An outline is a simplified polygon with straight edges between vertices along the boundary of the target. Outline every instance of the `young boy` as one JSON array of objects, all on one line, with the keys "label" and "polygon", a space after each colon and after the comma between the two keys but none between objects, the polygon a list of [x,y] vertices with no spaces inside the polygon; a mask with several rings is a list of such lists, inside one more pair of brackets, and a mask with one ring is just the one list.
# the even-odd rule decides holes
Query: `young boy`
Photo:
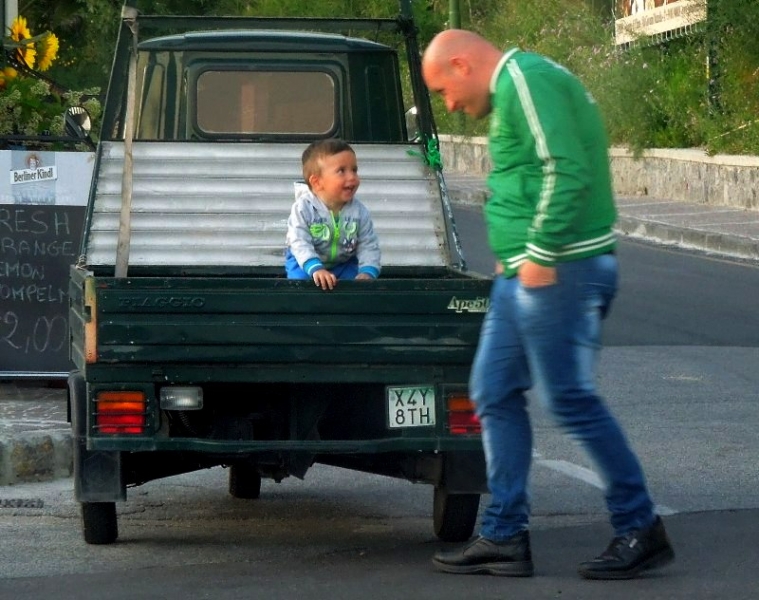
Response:
[{"label": "young boy", "polygon": [[345,142],[334,138],[312,142],[302,154],[303,175],[309,190],[297,196],[288,220],[286,260],[285,264],[287,277],[291,279],[312,279],[317,286],[325,290],[335,288],[338,279],[352,279],[365,280],[378,278],[380,271],[380,249],[368,208],[354,197],[360,182],[355,151]]}]

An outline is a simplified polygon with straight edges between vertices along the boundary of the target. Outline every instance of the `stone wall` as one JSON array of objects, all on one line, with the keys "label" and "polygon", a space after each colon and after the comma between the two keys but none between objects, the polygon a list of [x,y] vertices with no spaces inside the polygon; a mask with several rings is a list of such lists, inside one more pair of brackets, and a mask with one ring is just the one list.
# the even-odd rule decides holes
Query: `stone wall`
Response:
[{"label": "stone wall", "polygon": [[[635,158],[630,151],[612,147],[610,154],[612,175],[616,194],[620,196],[648,196],[688,202],[759,210],[759,157],[723,155],[708,156],[702,150],[656,149],[645,152],[641,158]],[[483,137],[470,138],[441,135],[440,140],[444,168],[453,172],[486,175],[491,165],[487,150],[487,140]]]}]

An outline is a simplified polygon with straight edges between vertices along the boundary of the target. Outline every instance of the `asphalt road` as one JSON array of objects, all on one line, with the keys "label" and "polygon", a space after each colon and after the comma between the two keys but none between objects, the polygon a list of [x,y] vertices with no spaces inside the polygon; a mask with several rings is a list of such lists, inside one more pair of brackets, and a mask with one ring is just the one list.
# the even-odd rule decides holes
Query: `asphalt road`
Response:
[{"label": "asphalt road", "polygon": [[[743,347],[759,347],[759,314],[752,301],[759,288],[759,265],[755,262],[717,257],[701,252],[622,237],[617,251],[620,264],[620,289],[609,319],[605,325],[605,342],[606,346],[623,345],[629,346],[696,345]],[[456,206],[456,221],[468,267],[473,271],[488,274],[493,272],[494,258],[487,246],[479,206]]]},{"label": "asphalt road", "polygon": [[[622,582],[588,582],[576,576],[576,564],[602,551],[610,536],[598,481],[583,454],[554,428],[534,403],[535,455],[532,480],[533,534],[536,577],[524,580],[438,574],[428,560],[439,545],[431,527],[431,488],[327,467],[314,467],[303,481],[265,482],[260,501],[240,501],[226,494],[226,471],[214,469],[154,482],[131,490],[120,510],[120,539],[112,546],[88,546],[83,542],[71,480],[0,488],[0,499],[23,498],[40,500],[40,508],[0,507],[0,599],[125,599],[350,598],[481,599],[524,598],[601,599],[756,598],[756,566],[759,562],[759,437],[755,432],[759,418],[759,332],[755,302],[759,281],[758,266],[624,240],[621,245],[622,290],[606,327],[606,342],[600,365],[600,386],[644,464],[651,489],[675,545],[677,560],[671,567],[637,580]],[[471,268],[487,273],[492,268],[476,208],[461,208],[457,219]]]}]

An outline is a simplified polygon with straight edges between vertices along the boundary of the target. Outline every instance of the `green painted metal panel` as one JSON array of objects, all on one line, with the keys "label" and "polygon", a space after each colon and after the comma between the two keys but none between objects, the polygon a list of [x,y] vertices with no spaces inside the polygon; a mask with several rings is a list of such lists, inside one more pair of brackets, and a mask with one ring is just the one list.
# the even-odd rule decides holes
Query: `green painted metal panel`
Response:
[{"label": "green painted metal panel", "polygon": [[336,290],[325,292],[308,283],[266,278],[133,278],[121,280],[97,278],[97,336],[100,362],[173,363],[244,364],[301,363],[345,365],[358,364],[470,364],[487,302],[489,281],[471,278],[430,280],[391,280],[372,282],[342,282]]},{"label": "green painted metal panel", "polygon": [[[335,371],[304,362],[283,364],[279,363],[255,363],[230,365],[226,363],[192,363],[166,362],[160,365],[147,363],[111,363],[99,362],[85,367],[87,381],[101,383],[117,383],[153,381],[157,384],[174,384],[183,383],[202,384],[211,382],[218,383],[243,383],[248,384],[290,382],[313,383],[337,383]],[[386,362],[381,364],[364,364],[340,365],[339,383],[372,383],[381,382],[386,385],[405,384],[411,381],[426,381],[431,383],[452,382],[467,382],[470,365],[420,364],[416,363],[404,364]]]}]

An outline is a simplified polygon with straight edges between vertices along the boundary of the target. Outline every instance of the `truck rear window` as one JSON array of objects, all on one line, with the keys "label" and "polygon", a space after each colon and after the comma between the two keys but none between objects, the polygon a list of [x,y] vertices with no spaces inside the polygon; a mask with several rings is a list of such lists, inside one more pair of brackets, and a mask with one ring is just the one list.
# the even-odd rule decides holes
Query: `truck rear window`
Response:
[{"label": "truck rear window", "polygon": [[196,78],[196,125],[202,131],[209,134],[326,134],[334,130],[336,109],[336,88],[334,80],[328,73],[315,71],[291,71],[285,72],[267,71],[206,70]]}]

